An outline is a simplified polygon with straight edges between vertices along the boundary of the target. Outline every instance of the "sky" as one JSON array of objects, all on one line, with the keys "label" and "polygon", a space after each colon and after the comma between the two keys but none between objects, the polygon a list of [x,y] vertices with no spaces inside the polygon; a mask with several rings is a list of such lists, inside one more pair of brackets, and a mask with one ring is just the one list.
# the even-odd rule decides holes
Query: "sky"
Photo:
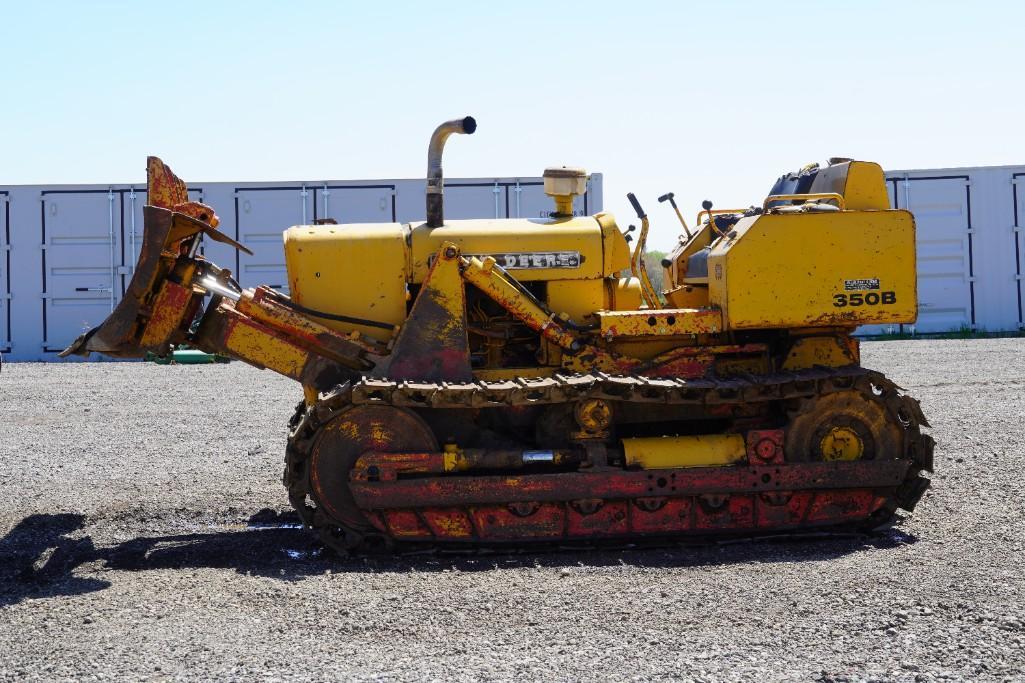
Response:
[{"label": "sky", "polygon": [[706,2],[556,2],[450,3],[408,2],[205,2],[0,2],[0,184],[143,182],[145,156],[156,153],[190,182],[424,177],[428,136],[439,121],[471,114],[480,125],[474,137],[452,139],[445,151],[446,176],[537,176],[549,164],[581,166],[604,175],[605,205],[624,225],[634,217],[624,194],[633,190],[652,217],[651,247],[671,249],[680,230],[674,214],[655,197],[671,190],[691,222],[704,198],[723,208],[759,204],[779,174],[834,155],[877,161],[886,169],[1025,164],[1025,3],[992,1]]}]

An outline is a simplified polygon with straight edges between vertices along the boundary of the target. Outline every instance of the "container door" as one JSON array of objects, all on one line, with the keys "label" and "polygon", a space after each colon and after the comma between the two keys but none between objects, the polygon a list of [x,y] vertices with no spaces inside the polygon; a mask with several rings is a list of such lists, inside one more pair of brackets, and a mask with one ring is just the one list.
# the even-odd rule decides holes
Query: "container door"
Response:
[{"label": "container door", "polygon": [[[130,189],[121,191],[120,196],[122,214],[124,223],[121,250],[123,267],[120,272],[119,285],[120,296],[123,296],[134,272],[142,245],[144,230],[144,213],[143,209],[147,202],[147,190],[140,190]],[[187,195],[191,201],[202,201],[202,190],[198,188],[190,188]],[[203,251],[202,245],[200,251],[201,255]],[[219,228],[224,229],[223,225]]]},{"label": "container door", "polygon": [[896,185],[896,203],[898,208],[908,209],[914,214],[917,228],[917,253],[919,314],[916,330],[920,332],[945,332],[971,328],[974,324],[974,274],[972,260],[972,237],[967,176],[899,179]]},{"label": "container door", "polygon": [[41,193],[42,208],[43,326],[44,331],[43,350],[47,352],[61,351],[81,333],[101,323],[113,310],[119,299],[119,288],[116,282],[120,259],[120,221],[119,192],[98,190],[94,191],[57,191]]},{"label": "container door", "polygon": [[[554,200],[545,194],[543,182],[533,181],[527,181],[522,183],[513,183],[506,185],[510,218],[544,219],[549,217],[554,209]],[[593,208],[588,200],[587,193],[574,198],[574,216],[586,216],[593,212]]]},{"label": "container door", "polygon": [[10,223],[9,194],[3,190],[0,194],[0,352],[4,353],[9,352],[11,347],[10,338],[11,323],[10,300],[10,290],[11,278],[10,271],[11,263],[10,240]]},{"label": "container door", "polygon": [[288,293],[288,280],[285,266],[283,244],[283,232],[292,226],[310,224],[313,220],[313,192],[304,187],[286,187],[282,188],[241,188],[236,191],[236,234],[239,241],[254,252],[253,256],[239,252],[236,271],[236,276],[243,288],[266,285],[284,293]]},{"label": "container door", "polygon": [[1019,328],[1025,328],[1025,311],[1023,311],[1023,296],[1025,296],[1025,271],[1025,230],[1025,173],[1018,173],[1013,175],[1012,180],[1014,191],[1014,210],[1013,214],[1014,220],[1013,230],[1017,293],[1017,305]]},{"label": "container door", "polygon": [[[446,220],[475,219],[490,219],[506,217],[506,196],[503,186],[499,183],[472,183],[446,182],[444,189],[444,216]],[[422,220],[424,216],[422,211],[421,215],[409,220]]]},{"label": "container door", "polygon": [[314,220],[333,219],[339,224],[352,223],[383,223],[394,222],[395,218],[394,196],[395,192],[395,185],[377,186],[336,186],[328,185],[314,188]]}]

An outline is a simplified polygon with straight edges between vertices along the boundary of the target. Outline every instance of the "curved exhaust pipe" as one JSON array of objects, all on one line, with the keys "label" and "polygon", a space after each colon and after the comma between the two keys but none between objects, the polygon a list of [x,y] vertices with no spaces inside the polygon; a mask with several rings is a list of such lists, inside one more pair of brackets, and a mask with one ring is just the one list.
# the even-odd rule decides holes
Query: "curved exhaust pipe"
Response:
[{"label": "curved exhaust pipe", "polygon": [[469,115],[464,118],[448,121],[438,126],[432,135],[429,145],[426,193],[426,225],[431,228],[440,227],[444,222],[443,199],[443,182],[442,157],[445,144],[449,136],[454,133],[463,134],[473,134],[477,128],[477,124],[474,118]]}]

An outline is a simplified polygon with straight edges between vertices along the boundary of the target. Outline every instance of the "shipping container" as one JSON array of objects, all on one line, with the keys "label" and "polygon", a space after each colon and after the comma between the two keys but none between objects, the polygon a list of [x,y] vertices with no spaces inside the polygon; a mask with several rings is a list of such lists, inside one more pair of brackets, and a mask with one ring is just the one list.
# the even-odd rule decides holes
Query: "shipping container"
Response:
[{"label": "shipping container", "polygon": [[[77,336],[102,321],[124,296],[141,247],[146,190],[144,185],[15,186],[0,187],[0,350],[7,360],[51,360]],[[423,179],[391,180],[248,183],[223,182],[190,185],[189,198],[211,204],[219,215],[221,229],[254,251],[252,256],[208,240],[202,251],[213,262],[231,269],[244,287],[266,284],[288,293],[281,232],[292,226],[332,218],[339,223],[406,222],[424,219],[425,187]],[[445,186],[446,218],[546,217],[553,201],[544,195],[542,178],[492,178],[448,179]],[[586,194],[576,199],[575,212],[582,215],[602,210],[602,175],[592,174]]]},{"label": "shipping container", "polygon": [[860,334],[895,332],[922,334],[958,332],[1013,332],[1025,328],[1022,306],[1023,217],[1025,213],[1025,166],[999,166],[886,171],[886,175],[891,204],[895,208],[908,209],[914,214],[917,232],[917,250],[919,316],[916,325],[862,327]]}]

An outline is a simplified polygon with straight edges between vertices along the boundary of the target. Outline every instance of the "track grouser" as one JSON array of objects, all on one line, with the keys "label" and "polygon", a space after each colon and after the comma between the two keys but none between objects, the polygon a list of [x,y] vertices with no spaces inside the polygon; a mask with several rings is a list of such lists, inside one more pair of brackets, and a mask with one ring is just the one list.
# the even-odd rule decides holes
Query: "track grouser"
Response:
[{"label": "track grouser", "polygon": [[158,158],[150,157],[143,249],[126,296],[105,323],[76,340],[64,353],[136,357],[184,343],[280,373],[301,383],[304,396],[290,425],[284,479],[290,501],[304,521],[336,549],[586,543],[873,528],[888,522],[899,508],[911,511],[927,487],[933,448],[919,404],[881,374],[862,367],[854,329],[860,325],[914,323],[917,313],[914,217],[907,211],[890,209],[882,171],[877,164],[840,158],[780,177],[761,205],[743,209],[704,208],[690,226],[667,193],[685,234],[664,263],[663,291],[654,290],[643,259],[649,221],[634,195],[628,195],[641,225],[622,230],[611,214],[573,215],[574,197],[584,192],[587,175],[581,168],[549,168],[543,176],[553,207],[547,219],[444,220],[441,152],[449,135],[474,133],[476,122],[469,117],[439,125],[429,144],[425,221],[406,224],[301,225],[283,231],[289,296],[264,286],[248,289],[198,253],[203,237],[246,248],[221,232],[213,208],[189,200],[185,185]]}]

